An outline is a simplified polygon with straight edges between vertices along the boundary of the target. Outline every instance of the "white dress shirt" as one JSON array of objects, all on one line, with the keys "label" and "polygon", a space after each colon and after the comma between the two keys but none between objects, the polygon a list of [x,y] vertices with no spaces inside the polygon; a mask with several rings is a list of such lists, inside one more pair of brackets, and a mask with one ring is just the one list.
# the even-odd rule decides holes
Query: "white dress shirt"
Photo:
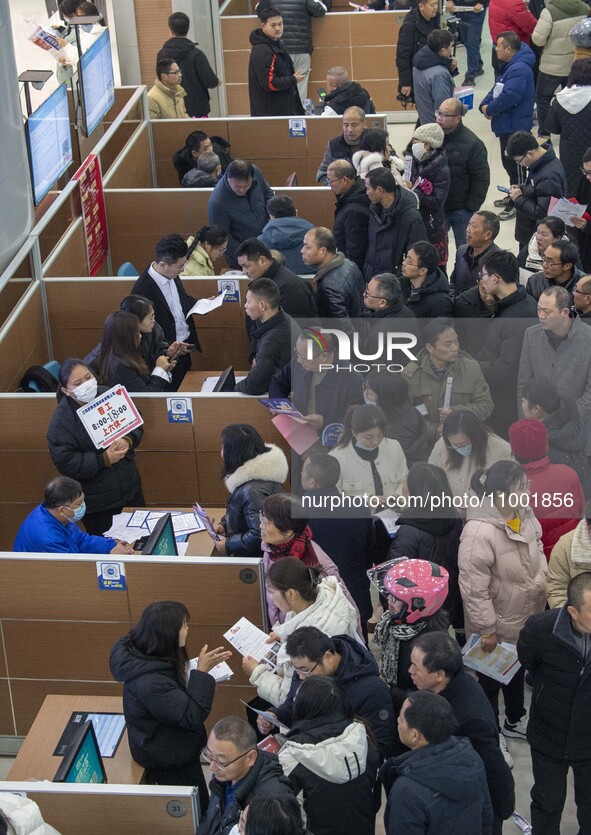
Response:
[{"label": "white dress shirt", "polygon": [[190,334],[185,315],[182,308],[177,288],[173,280],[167,278],[156,271],[152,262],[148,270],[150,277],[154,280],[161,290],[172,314],[174,318],[175,322],[176,339],[183,342],[188,341]]}]

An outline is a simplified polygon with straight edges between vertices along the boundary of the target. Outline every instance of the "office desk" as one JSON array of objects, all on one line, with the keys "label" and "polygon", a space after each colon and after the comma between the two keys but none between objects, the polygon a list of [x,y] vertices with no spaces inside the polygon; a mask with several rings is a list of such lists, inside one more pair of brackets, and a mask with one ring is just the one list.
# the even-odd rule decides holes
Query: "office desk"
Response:
[{"label": "office desk", "polygon": [[[31,779],[52,781],[62,761],[62,757],[55,757],[53,754],[73,711],[96,712],[114,712],[123,713],[122,698],[107,696],[48,695],[32,725],[9,773],[7,779],[14,781]],[[109,783],[126,784],[140,784],[145,769],[132,759],[128,745],[127,730],[125,730],[114,757],[103,759]],[[57,681],[56,689],[60,688]]]},{"label": "office desk", "polygon": [[[201,389],[207,377],[213,376],[218,377],[222,374],[224,369],[220,371],[189,371],[185,376],[178,391],[181,392],[201,392]],[[248,371],[235,371],[235,377],[248,375]]]},{"label": "office desk", "polygon": [[[211,538],[206,531],[199,531],[189,535],[188,542],[188,547],[185,556],[200,557],[208,557],[217,555]],[[214,524],[218,524],[225,511],[225,507],[208,507],[204,508],[211,519],[216,519]],[[173,508],[169,507],[163,508],[150,507],[149,510],[157,511],[164,510],[164,511],[177,510],[188,513],[192,512],[192,508]],[[148,508],[125,507],[123,512],[132,512],[135,510],[144,510]]]}]

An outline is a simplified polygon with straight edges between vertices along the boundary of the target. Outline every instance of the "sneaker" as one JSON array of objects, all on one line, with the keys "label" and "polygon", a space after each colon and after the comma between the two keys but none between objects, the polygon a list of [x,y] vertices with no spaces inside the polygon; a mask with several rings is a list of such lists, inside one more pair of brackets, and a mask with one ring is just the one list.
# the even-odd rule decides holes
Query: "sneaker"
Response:
[{"label": "sneaker", "polygon": [[527,716],[524,716],[515,723],[510,723],[506,718],[503,727],[502,734],[507,737],[526,740],[527,722]]},{"label": "sneaker", "polygon": [[508,220],[514,218],[516,215],[516,208],[512,205],[510,205],[496,216],[502,221]]},{"label": "sneaker", "polygon": [[512,205],[512,201],[508,195],[504,197],[494,201],[494,206],[498,208],[505,208]]},{"label": "sneaker", "polygon": [[513,759],[507,747],[507,743],[503,735],[501,733],[499,736],[499,746],[505,761],[509,768],[513,770],[514,764]]},{"label": "sneaker", "polygon": [[467,76],[463,79],[462,84],[462,86],[474,86],[475,84],[475,79],[476,78]]}]

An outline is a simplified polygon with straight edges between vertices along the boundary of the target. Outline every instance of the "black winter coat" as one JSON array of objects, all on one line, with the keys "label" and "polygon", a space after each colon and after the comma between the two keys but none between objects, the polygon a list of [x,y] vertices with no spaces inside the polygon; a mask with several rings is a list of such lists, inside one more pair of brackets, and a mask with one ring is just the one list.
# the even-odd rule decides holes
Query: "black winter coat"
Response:
[{"label": "black winter coat", "polygon": [[417,518],[412,511],[403,512],[398,519],[399,528],[391,543],[388,555],[389,560],[404,556],[413,559],[424,559],[435,563],[445,568],[449,573],[449,581],[448,594],[443,607],[448,613],[452,624],[458,629],[463,625],[462,604],[459,588],[458,553],[462,528],[462,522],[456,511],[449,509],[447,518]]},{"label": "black winter coat", "polygon": [[[577,243],[578,245],[583,269],[587,274],[591,272],[591,222],[588,222],[586,227],[582,230],[575,229]],[[576,198],[580,204],[591,205],[591,184],[586,176],[580,175],[580,177],[575,194]],[[589,140],[585,139],[586,143]]]},{"label": "black winter coat", "polygon": [[213,775],[210,782],[210,800],[206,815],[202,819],[197,830],[197,835],[228,835],[239,821],[240,813],[255,796],[278,797],[294,796],[289,781],[285,776],[276,755],[258,750],[256,762],[253,767],[241,781],[234,797],[234,801],[230,806],[226,806],[226,790],[228,783],[220,781]]},{"label": "black winter coat", "polygon": [[416,203],[414,195],[404,188],[397,188],[392,206],[385,211],[379,204],[370,204],[370,217],[368,227],[368,249],[363,272],[365,281],[369,282],[374,276],[384,272],[398,273],[404,256],[414,242],[427,240],[427,234],[423,220]]},{"label": "black winter coat", "polygon": [[[293,726],[279,757],[296,796],[303,794],[303,806],[309,829],[316,835],[331,835],[348,832],[358,835],[374,835],[376,808],[374,801],[374,789],[379,763],[379,753],[367,738],[367,734],[362,724],[336,714],[301,721]],[[368,751],[364,757],[365,744]]]},{"label": "black winter coat", "polygon": [[543,421],[548,433],[548,456],[552,464],[563,464],[571,467],[577,472],[586,496],[591,496],[591,469],[587,461],[586,448],[587,432],[575,402],[570,398],[561,397],[558,409],[545,417]]},{"label": "black winter coat", "polygon": [[398,91],[407,86],[412,88],[413,81],[412,74],[413,67],[412,62],[415,55],[421,47],[425,45],[429,34],[436,29],[439,29],[439,23],[440,15],[438,14],[430,21],[425,20],[419,12],[418,7],[414,7],[406,16],[399,31],[396,55],[396,63],[398,71]]},{"label": "black winter coat", "polygon": [[[60,474],[79,481],[83,489],[89,514],[125,506],[137,493],[141,486],[141,481],[135,460],[135,449],[139,444],[143,435],[143,426],[139,427],[127,435],[133,443],[132,447],[120,461],[109,467],[105,466],[104,454],[94,446],[76,412],[80,405],[70,397],[63,395],[50,421],[47,436],[49,451],[53,463]],[[98,394],[102,393],[108,389],[99,385]]]},{"label": "black winter coat", "polygon": [[450,280],[454,296],[457,296],[466,290],[475,287],[478,283],[482,260],[490,254],[501,250],[496,244],[492,243],[482,252],[476,256],[473,253],[472,247],[467,244],[462,245],[457,249],[454,267]]},{"label": "black winter coat", "polygon": [[472,746],[483,762],[493,810],[502,821],[510,817],[515,807],[515,783],[510,769],[505,761],[500,749],[497,722],[490,703],[480,684],[462,669],[439,694],[449,702],[459,725],[455,736],[468,738]]},{"label": "black winter coat", "polygon": [[574,266],[571,278],[562,284],[546,278],[543,271],[541,271],[531,274],[526,285],[526,292],[530,295],[537,301],[540,297],[543,291],[553,286],[562,286],[572,294],[574,288],[578,281],[585,274]]},{"label": "black winter coat", "polygon": [[445,267],[447,263],[447,221],[445,211],[445,204],[450,190],[451,182],[450,171],[446,155],[440,150],[436,150],[434,154],[422,163],[413,158],[411,177],[413,184],[418,177],[428,181],[432,187],[430,193],[424,192],[420,185],[416,188],[415,192],[419,199],[419,210],[425,226],[428,241],[438,249],[440,256],[439,265]]},{"label": "black winter coat", "polygon": [[261,0],[256,9],[259,14],[263,9],[271,7],[278,10],[283,19],[284,31],[282,39],[285,48],[291,55],[301,53],[312,54],[313,48],[311,26],[311,17],[321,17],[331,10],[332,0],[285,0]]},{"label": "black winter coat", "polygon": [[452,317],[454,308],[450,291],[450,287],[447,277],[438,267],[435,272],[429,273],[418,290],[413,289],[409,279],[402,277],[400,282],[404,301],[412,312],[418,318]]},{"label": "black winter coat", "polygon": [[228,556],[242,556],[262,557],[259,513],[262,503],[267,496],[283,492],[283,485],[288,475],[288,463],[282,450],[272,444],[268,444],[268,452],[263,453],[248,461],[224,479],[226,488],[230,494],[227,502],[225,515],[221,521],[227,533],[226,548]]},{"label": "black winter coat", "polygon": [[452,736],[448,741],[437,744],[430,744],[389,760],[379,771],[388,793],[388,798],[384,819],[387,835],[400,835],[413,830],[429,835],[491,835],[493,816],[484,767],[468,740]]},{"label": "black winter coat", "polygon": [[327,94],[322,104],[329,107],[339,115],[343,115],[346,110],[353,106],[360,107],[366,114],[375,113],[375,108],[372,107],[372,101],[369,92],[359,84],[353,81],[348,81],[337,89]]},{"label": "black winter coat", "polygon": [[532,749],[549,758],[574,762],[588,760],[591,743],[591,642],[589,635],[581,637],[581,644],[585,643],[587,649],[586,658],[575,640],[570,617],[565,603],[560,609],[552,609],[530,617],[520,633],[517,644],[517,651],[520,662],[533,676],[533,691],[526,737]]},{"label": "black winter coat", "polygon": [[464,291],[455,297],[454,303],[455,327],[459,337],[461,349],[474,358],[482,348],[483,335],[482,331],[483,325],[480,319],[489,319],[493,317],[493,310],[485,305],[480,296],[479,287],[476,286]]},{"label": "black winter coat", "polygon": [[118,358],[114,358],[110,371],[108,379],[102,380],[108,389],[117,384],[121,384],[130,392],[162,392],[168,384],[165,378],[155,374],[151,374],[152,368],[149,368],[147,374],[141,374],[130,364]]},{"label": "black winter coat", "polygon": [[[147,268],[138,278],[132,288],[131,293],[140,295],[149,299],[154,308],[156,320],[163,330],[166,340],[170,343],[176,340],[176,329],[174,317],[166,299],[159,287],[149,274]],[[180,278],[175,278],[174,283],[178,292],[181,306],[185,314],[195,305],[196,299],[187,293]],[[190,343],[195,344],[198,350],[201,351],[200,344],[192,315],[186,320],[190,335],[189,339]]]},{"label": "black winter coat", "polygon": [[521,188],[523,194],[514,201],[514,206],[517,211],[515,229],[515,238],[521,246],[527,245],[535,232],[539,221],[547,216],[551,197],[565,197],[567,193],[566,179],[562,162],[557,158],[553,149],[550,145],[543,156],[529,167],[527,178]]},{"label": "black winter coat", "polygon": [[186,93],[184,101],[187,113],[190,117],[199,118],[208,116],[210,109],[210,99],[209,90],[218,87],[219,80],[213,71],[204,52],[197,48],[197,44],[186,38],[174,37],[166,41],[157,56],[157,62],[162,58],[167,58],[175,60],[182,72],[182,78],[181,85]]},{"label": "black winter coat", "polygon": [[191,671],[186,687],[179,680],[174,664],[170,660],[141,654],[127,638],[118,639],[112,649],[110,659],[111,673],[116,680],[123,683],[123,704],[130,749],[133,758],[146,768],[158,771],[179,768],[198,761],[200,752],[208,740],[204,723],[210,712],[215,692],[215,680],[211,675],[195,670]]},{"label": "black winter coat", "polygon": [[[316,388],[315,399],[315,411],[324,417],[323,427],[333,423],[342,423],[347,409],[352,405],[363,404],[362,375],[355,373],[345,373],[330,369],[325,372]],[[306,414],[313,374],[302,368],[298,361],[294,359],[273,377],[269,386],[269,398],[289,397],[293,391],[293,402],[302,413]]]},{"label": "black winter coat", "polygon": [[[393,707],[389,689],[386,683],[380,678],[377,664],[371,652],[357,640],[345,635],[331,636],[341,660],[333,677],[342,688],[356,716],[367,722],[383,755],[389,756],[393,748],[395,733],[395,721]],[[294,675],[288,695],[283,704],[272,709],[280,721],[289,727],[292,726],[293,700],[302,681]]]},{"label": "black winter coat", "polygon": [[317,296],[318,312],[321,317],[346,319],[357,317],[363,310],[363,292],[365,287],[362,274],[356,264],[349,260],[341,253],[337,253],[332,260],[318,269],[315,278]]},{"label": "black winter coat", "polygon": [[293,116],[302,115],[304,111],[298,94],[293,62],[281,39],[275,42],[259,28],[250,33],[250,41],[252,48],[249,62],[248,77],[250,105],[250,113],[251,117],[280,116]]},{"label": "black winter coat", "polygon": [[337,197],[336,202],[333,232],[339,251],[344,254],[346,258],[354,262],[362,271],[364,264],[367,250],[368,240],[369,207],[370,202],[365,189],[365,182],[358,177],[349,190]]},{"label": "black winter coat", "polygon": [[478,211],[484,202],[490,183],[490,171],[487,154],[486,147],[481,139],[462,123],[453,132],[445,134],[443,149],[446,154],[453,186],[450,190],[445,205],[445,210],[449,212],[458,209],[463,209],[473,212]]},{"label": "black winter coat", "polygon": [[[186,146],[174,152],[172,161],[179,178],[179,183],[182,184],[184,176],[192,170],[196,170],[197,160],[192,154]],[[230,145],[224,138],[212,136],[213,151],[220,157],[221,168],[224,173],[230,160],[228,151]],[[218,141],[225,144],[224,145],[218,144]]]},{"label": "black winter coat", "polygon": [[426,420],[413,405],[408,405],[408,407],[393,417],[387,416],[386,436],[397,440],[402,447],[409,469],[414,462],[427,461],[431,447],[431,443],[428,436]]},{"label": "black winter coat", "polygon": [[[155,366],[156,360],[166,352],[169,346],[169,342],[165,338],[163,330],[157,322],[155,322],[152,331],[148,333],[142,333],[141,337],[140,348],[141,354],[150,371]],[[99,342],[88,355],[84,359],[85,364],[90,365],[94,372],[98,374],[98,364],[100,356],[101,346]]]},{"label": "black winter coat", "polygon": [[[364,353],[373,355],[378,351],[379,345],[380,333],[387,333],[393,331],[406,331],[418,336],[419,330],[418,324],[412,311],[399,299],[386,308],[378,310],[365,309],[357,318],[356,327],[360,335],[360,343]],[[384,360],[387,361],[387,342],[385,336],[382,343]]]},{"label": "black winter coat", "polygon": [[[371,617],[372,611],[369,580],[366,573],[372,564],[370,553],[375,541],[374,521],[368,518],[336,518],[328,512],[317,511],[320,518],[315,518],[315,511],[309,510],[309,516],[314,542],[327,553],[337,567],[341,578],[359,610],[362,625]],[[305,491],[304,495],[314,501],[316,497],[333,495],[340,496],[340,492],[335,487],[334,490],[313,490]]]},{"label": "black winter coat", "polygon": [[345,159],[352,163],[352,159],[353,155],[358,149],[359,144],[365,130],[355,145],[349,145],[346,141],[343,134],[333,138],[328,141],[326,150],[316,175],[316,181],[328,186],[326,174],[329,163],[337,159]]},{"label": "black winter coat", "polygon": [[292,327],[296,325],[280,308],[277,313],[264,323],[253,329],[250,335],[250,359],[256,359],[256,364],[250,370],[246,378],[235,385],[234,391],[249,395],[262,395],[267,392],[271,378],[291,359]]},{"label": "black winter coat", "polygon": [[[556,96],[552,101],[549,113],[546,118],[546,127],[551,133],[560,135],[559,148],[560,159],[563,164],[566,176],[567,186],[566,196],[574,196],[578,186],[583,155],[589,144],[589,138],[591,131],[591,102],[587,103],[578,113],[571,113],[560,104]],[[583,95],[587,92],[583,87]]]},{"label": "black winter coat", "polygon": [[273,263],[262,277],[270,279],[278,286],[281,300],[281,309],[292,318],[311,318],[317,316],[317,306],[311,282],[304,279],[273,259]]}]

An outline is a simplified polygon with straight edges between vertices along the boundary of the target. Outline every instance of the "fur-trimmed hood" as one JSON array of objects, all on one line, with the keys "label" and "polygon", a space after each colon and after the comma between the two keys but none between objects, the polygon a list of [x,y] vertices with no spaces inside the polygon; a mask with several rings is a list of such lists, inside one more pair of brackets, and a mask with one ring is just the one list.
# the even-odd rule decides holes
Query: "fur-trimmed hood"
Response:
[{"label": "fur-trimmed hood", "polygon": [[281,449],[273,444],[267,444],[268,452],[263,453],[248,461],[231,474],[225,477],[224,482],[227,489],[230,494],[240,486],[250,481],[257,480],[276,482],[282,484],[286,481],[288,474],[288,463],[285,455]]}]

